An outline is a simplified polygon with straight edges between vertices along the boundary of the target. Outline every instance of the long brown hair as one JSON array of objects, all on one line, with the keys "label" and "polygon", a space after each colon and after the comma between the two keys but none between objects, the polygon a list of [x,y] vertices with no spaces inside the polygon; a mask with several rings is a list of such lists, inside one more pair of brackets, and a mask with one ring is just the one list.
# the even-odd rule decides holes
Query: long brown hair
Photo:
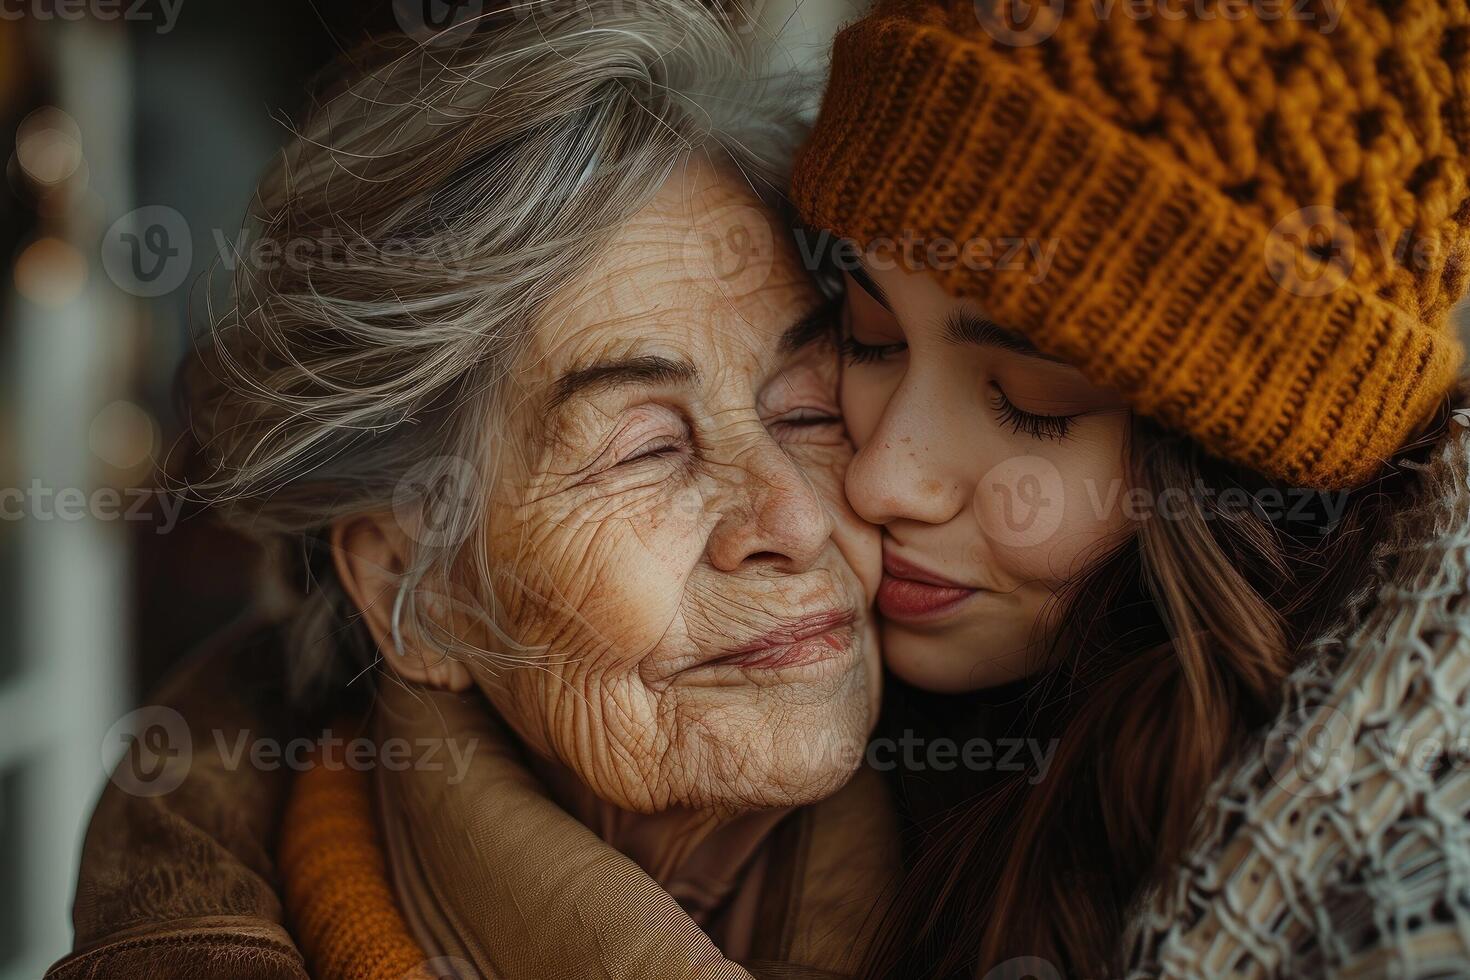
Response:
[{"label": "long brown hair", "polygon": [[[939,719],[998,717],[1007,734],[1050,739],[1055,751],[1047,771],[1009,774],[982,785],[960,775],[936,789],[926,777],[899,782],[913,831],[910,862],[863,972],[872,977],[972,977],[1016,957],[1035,957],[1065,975],[1106,976],[1118,972],[1128,910],[1143,888],[1184,851],[1206,789],[1248,734],[1275,713],[1283,682],[1305,644],[1329,627],[1365,574],[1369,554],[1413,473],[1396,464],[1422,453],[1446,427],[1447,409],[1366,488],[1317,495],[1279,485],[1203,453],[1194,442],[1135,417],[1129,437],[1129,482],[1154,502],[1174,497],[1168,513],[1151,508],[1128,540],[1093,558],[1086,572],[1059,594],[1046,667],[1009,696],[1010,710],[981,694],[971,702],[896,686],[883,722],[888,729],[917,720],[932,733]],[[1263,508],[1262,500],[1283,500],[1280,508]],[[938,794],[925,813],[922,797]]]}]

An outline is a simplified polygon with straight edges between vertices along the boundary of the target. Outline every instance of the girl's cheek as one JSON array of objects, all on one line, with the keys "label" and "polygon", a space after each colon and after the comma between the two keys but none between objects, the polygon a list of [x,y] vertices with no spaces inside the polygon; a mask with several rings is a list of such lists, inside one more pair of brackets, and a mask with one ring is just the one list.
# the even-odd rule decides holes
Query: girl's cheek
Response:
[{"label": "girl's cheek", "polygon": [[1049,457],[1033,454],[1007,456],[986,469],[976,482],[973,501],[974,514],[982,534],[997,551],[1004,551],[1018,561],[1035,560],[1050,548],[1066,517],[1069,489],[1058,466]]},{"label": "girl's cheek", "polygon": [[1059,584],[1081,571],[1086,562],[1097,556],[1099,546],[1114,538],[1128,526],[1122,502],[1127,491],[1120,460],[1114,466],[1097,466],[1099,453],[1086,453],[1076,460],[1061,452],[1052,455],[1028,454],[1009,457],[991,466],[976,483],[975,515],[992,554],[1005,565],[1011,579]]}]

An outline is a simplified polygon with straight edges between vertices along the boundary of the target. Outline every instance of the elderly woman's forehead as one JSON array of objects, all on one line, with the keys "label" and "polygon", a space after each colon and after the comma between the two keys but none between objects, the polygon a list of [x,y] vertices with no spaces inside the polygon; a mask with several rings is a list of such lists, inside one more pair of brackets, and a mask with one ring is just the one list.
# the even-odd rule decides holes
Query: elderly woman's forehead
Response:
[{"label": "elderly woman's forehead", "polygon": [[[727,177],[671,179],[652,202],[629,220],[589,269],[547,311],[535,339],[540,355],[557,360],[627,347],[630,341],[669,344],[714,356],[771,348],[784,330],[813,304],[817,291],[789,243],[776,232],[776,219],[746,187]],[[717,250],[733,240],[737,245],[748,242],[752,223],[761,222],[765,236],[752,256],[735,255],[759,265],[738,268],[738,274],[723,276],[733,268]]]},{"label": "elderly woman's forehead", "polygon": [[697,357],[762,359],[761,354],[774,354],[782,334],[813,305],[815,287],[805,279],[771,280],[759,289],[740,295],[729,295],[704,280],[689,278],[656,264],[638,271],[606,276],[569,299],[537,332],[537,347],[550,365],[644,347],[683,351]]}]

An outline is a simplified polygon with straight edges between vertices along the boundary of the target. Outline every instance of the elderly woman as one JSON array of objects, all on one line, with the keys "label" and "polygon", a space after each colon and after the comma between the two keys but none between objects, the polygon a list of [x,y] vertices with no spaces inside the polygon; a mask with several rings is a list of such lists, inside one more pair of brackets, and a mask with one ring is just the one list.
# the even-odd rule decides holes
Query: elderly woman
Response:
[{"label": "elderly woman", "polygon": [[[293,690],[329,702],[376,679],[380,737],[458,741],[480,753],[475,778],[425,791],[417,773],[378,773],[376,814],[361,859],[323,866],[309,859],[346,846],[362,787],[337,782],[312,793],[327,766],[305,776],[283,826],[282,869],[290,921],[314,976],[353,976],[388,963],[378,941],[402,933],[424,958],[448,955],[495,976],[740,974],[725,958],[795,960],[811,967],[838,968],[861,947],[855,929],[883,881],[882,847],[870,848],[841,881],[843,895],[785,940],[757,926],[764,895],[798,899],[825,852],[811,805],[844,788],[876,718],[878,657],[868,611],[880,564],[875,534],[846,508],[840,485],[850,449],[838,412],[830,308],[764,200],[799,132],[716,17],[698,5],[658,2],[508,16],[460,44],[388,47],[355,59],[260,189],[260,233],[283,261],[238,271],[234,301],[187,372],[189,422],[215,468],[196,486],[238,525],[304,558],[307,583],[285,629]],[[83,871],[77,941],[99,943],[58,966],[56,976],[138,970],[186,960],[189,975],[241,975],[246,950],[281,941],[214,920],[176,924],[168,940],[144,949],[115,931],[158,918],[160,874],[147,876],[155,894],[98,928],[98,895],[128,877]],[[588,922],[610,901],[652,925],[544,937],[570,948],[560,965],[535,941],[557,913]],[[119,864],[97,841],[117,841],[116,806],[104,800],[91,832],[88,858]],[[356,883],[381,865],[392,883],[393,905],[369,914]],[[545,806],[508,810],[508,780]],[[774,840],[798,840],[773,861]],[[288,955],[268,975],[291,975]]]}]

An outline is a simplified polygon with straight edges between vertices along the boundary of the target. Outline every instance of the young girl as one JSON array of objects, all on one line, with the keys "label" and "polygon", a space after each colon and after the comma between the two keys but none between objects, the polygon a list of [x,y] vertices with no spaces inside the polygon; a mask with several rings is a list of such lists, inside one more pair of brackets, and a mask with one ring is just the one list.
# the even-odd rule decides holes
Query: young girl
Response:
[{"label": "young girl", "polygon": [[[889,734],[981,744],[954,773],[911,762],[900,784],[914,828],[910,867],[869,972],[892,977],[972,976],[1001,964],[1015,975],[1305,975],[1327,970],[1464,972],[1470,856],[1462,831],[1470,784],[1450,745],[1470,716],[1466,703],[1467,486],[1462,430],[1447,423],[1461,353],[1447,319],[1466,282],[1470,216],[1470,15],[1463,4],[1309,4],[1291,9],[1043,4],[1024,25],[990,2],[892,0],[838,36],[821,118],[794,176],[793,197],[812,227],[858,246],[838,256],[845,277],[843,411],[859,451],[845,479],[853,509],[884,529],[883,654],[891,672]],[[1027,764],[1000,766],[1000,745],[1017,741],[1042,750],[1010,753]]]}]

